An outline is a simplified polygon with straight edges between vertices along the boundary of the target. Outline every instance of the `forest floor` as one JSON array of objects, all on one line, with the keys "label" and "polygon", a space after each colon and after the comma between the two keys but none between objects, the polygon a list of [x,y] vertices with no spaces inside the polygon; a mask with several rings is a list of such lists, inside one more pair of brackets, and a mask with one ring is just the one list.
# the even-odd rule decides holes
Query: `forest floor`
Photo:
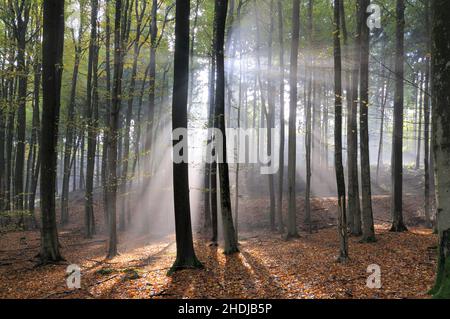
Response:
[{"label": "forest floor", "polygon": [[[344,264],[337,263],[338,241],[335,217],[336,203],[334,198],[314,198],[312,204],[314,225],[312,235],[300,227],[301,238],[285,242],[280,234],[270,232],[264,222],[260,225],[252,223],[252,228],[242,227],[240,235],[240,254],[225,256],[220,247],[210,246],[208,240],[199,233],[195,233],[195,246],[198,257],[205,266],[204,270],[185,270],[168,277],[167,272],[175,258],[175,244],[173,235],[159,237],[119,235],[119,256],[110,260],[105,260],[107,237],[101,234],[90,240],[83,238],[82,223],[60,230],[60,243],[66,262],[56,265],[38,266],[35,257],[39,249],[39,231],[21,231],[0,233],[0,298],[221,298],[428,298],[426,293],[432,286],[435,273],[437,237],[421,225],[421,213],[417,211],[421,204],[419,197],[413,195],[405,196],[405,218],[410,231],[402,234],[388,232],[389,208],[389,196],[378,195],[374,197],[374,214],[376,222],[377,243],[361,244],[358,238],[349,238],[350,261]],[[243,225],[246,219],[267,221],[267,201],[247,198],[241,209]],[[68,290],[66,283],[66,269],[69,264],[78,264],[81,268],[81,290]],[[380,265],[382,289],[369,289],[366,285],[368,265]],[[79,203],[80,208],[72,209],[81,221],[83,209]],[[297,221],[302,224],[304,218],[300,210]],[[303,207],[302,199],[298,198],[298,208]]]}]

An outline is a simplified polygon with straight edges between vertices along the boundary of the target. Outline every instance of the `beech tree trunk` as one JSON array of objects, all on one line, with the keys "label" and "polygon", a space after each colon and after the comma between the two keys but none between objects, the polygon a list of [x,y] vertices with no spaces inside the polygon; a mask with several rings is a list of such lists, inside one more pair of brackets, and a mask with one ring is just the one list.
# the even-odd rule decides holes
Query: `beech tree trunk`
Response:
[{"label": "beech tree trunk", "polygon": [[95,232],[94,206],[93,199],[94,179],[95,159],[96,143],[97,135],[98,103],[97,80],[98,79],[97,72],[98,63],[97,26],[98,0],[91,0],[91,32],[89,46],[87,90],[87,139],[88,143],[86,175],[85,202],[85,230],[87,238],[91,238]]},{"label": "beech tree trunk", "polygon": [[219,174],[220,188],[221,210],[223,227],[224,243],[224,253],[228,255],[233,254],[239,251],[233,222],[230,192],[229,173],[229,166],[226,158],[227,150],[227,143],[225,127],[225,75],[224,52],[224,46],[226,19],[227,13],[228,0],[216,0],[215,3],[216,37],[216,51],[217,75],[215,101],[217,127],[220,131],[222,135],[222,146],[220,150],[223,161],[219,162]]},{"label": "beech tree trunk", "polygon": [[40,188],[41,196],[41,246],[39,256],[42,264],[63,260],[59,251],[59,246],[56,219],[55,205],[57,150],[58,122],[59,117],[62,71],[62,62],[64,43],[64,1],[55,1],[45,0],[43,4],[43,33],[42,58],[43,66],[42,73],[43,105],[40,146],[41,170]]},{"label": "beech tree trunk", "polygon": [[439,245],[438,266],[435,284],[431,292],[435,298],[450,299],[450,293],[450,182],[450,110],[449,106],[450,102],[450,71],[449,67],[450,55],[448,40],[450,36],[450,2],[445,0],[432,0],[433,21],[432,46],[432,65],[433,83],[432,87],[433,97],[433,125],[434,143],[433,147],[435,162],[435,167],[437,210],[437,225],[439,237]]},{"label": "beech tree trunk", "polygon": [[289,202],[288,215],[288,229],[287,238],[295,238],[299,237],[297,230],[296,219],[296,149],[296,122],[298,90],[297,83],[299,41],[300,17],[300,0],[293,0],[292,33],[291,55],[290,62],[290,103],[289,126],[288,164],[288,198]]},{"label": "beech tree trunk", "polygon": [[372,205],[371,179],[370,170],[369,141],[368,113],[369,107],[369,29],[366,23],[368,15],[366,12],[369,2],[368,0],[358,0],[359,22],[359,32],[361,40],[360,71],[360,137],[361,161],[362,217],[363,242],[375,242],[375,236]]},{"label": "beech tree trunk", "polygon": [[[174,130],[181,128],[187,129],[188,120],[187,115],[189,72],[189,25],[190,5],[189,1],[177,0],[176,5],[175,28],[175,46],[174,69],[173,99],[172,106],[172,126]],[[169,273],[188,268],[199,268],[203,266],[198,260],[194,251],[192,233],[189,191],[188,162],[179,163],[173,162],[173,182],[174,198],[176,239],[177,254],[176,259]],[[174,148],[174,156],[179,156],[179,154],[175,154],[175,147]],[[182,142],[187,146],[187,141]],[[177,141],[174,141],[174,147]]]},{"label": "beech tree trunk", "polygon": [[345,182],[344,171],[342,157],[342,71],[341,56],[340,33],[340,0],[334,0],[334,23],[335,29],[333,33],[334,35],[334,56],[335,88],[335,130],[334,134],[335,142],[335,164],[338,198],[338,227],[340,242],[340,250],[338,260],[345,263],[348,259],[348,237],[347,232]]},{"label": "beech tree trunk", "polygon": [[396,29],[396,64],[395,62],[396,83],[394,107],[393,132],[391,175],[392,181],[391,186],[392,198],[391,206],[392,224],[391,231],[396,232],[401,232],[408,231],[403,221],[403,133],[403,122],[404,116],[403,112],[404,94],[404,87],[403,83],[404,73],[404,30],[405,20],[404,13],[405,7],[404,0],[397,0],[396,13],[397,24]]},{"label": "beech tree trunk", "polygon": [[279,33],[279,44],[280,52],[279,50],[280,76],[280,100],[279,104],[280,112],[280,133],[279,166],[278,192],[277,195],[277,223],[279,232],[284,233],[283,210],[283,194],[284,178],[285,158],[284,154],[285,150],[285,125],[286,125],[284,108],[285,102],[284,100],[285,96],[285,87],[284,54],[285,56],[284,47],[284,33],[283,10],[283,5],[281,0],[278,0],[278,11]]}]

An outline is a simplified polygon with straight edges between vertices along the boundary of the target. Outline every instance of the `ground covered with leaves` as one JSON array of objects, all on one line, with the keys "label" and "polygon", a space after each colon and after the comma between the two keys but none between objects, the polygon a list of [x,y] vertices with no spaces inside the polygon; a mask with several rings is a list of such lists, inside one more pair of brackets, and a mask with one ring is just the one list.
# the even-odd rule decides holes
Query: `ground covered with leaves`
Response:
[{"label": "ground covered with leaves", "polygon": [[[211,298],[428,298],[426,293],[432,286],[435,273],[437,237],[429,230],[422,228],[415,213],[420,206],[414,196],[407,197],[405,202],[406,218],[410,231],[402,234],[388,232],[388,216],[389,196],[379,196],[374,199],[374,209],[377,222],[376,227],[378,242],[370,244],[359,243],[359,238],[350,238],[350,261],[345,264],[337,263],[338,239],[334,216],[335,199],[313,199],[313,218],[315,226],[311,235],[300,226],[301,238],[287,242],[280,234],[268,232],[265,223],[251,227],[243,227],[240,236],[240,254],[225,256],[220,247],[210,246],[206,236],[196,232],[195,246],[198,257],[204,265],[204,270],[188,270],[179,272],[170,277],[166,275],[175,258],[174,235],[154,237],[119,234],[119,256],[110,260],[105,259],[107,237],[101,234],[90,240],[83,237],[82,223],[60,230],[60,242],[63,255],[66,261],[56,265],[38,266],[35,257],[39,250],[39,231],[4,232],[0,234],[0,298]],[[81,268],[81,290],[68,290],[66,283],[66,269],[69,264],[78,264]],[[380,265],[382,289],[370,289],[366,286],[368,265]],[[253,212],[253,220],[264,220],[265,210],[257,208],[268,204],[261,200],[246,200],[242,215],[245,220],[245,210]],[[301,223],[303,217],[300,212],[297,219]],[[303,207],[300,199],[297,207]]]}]

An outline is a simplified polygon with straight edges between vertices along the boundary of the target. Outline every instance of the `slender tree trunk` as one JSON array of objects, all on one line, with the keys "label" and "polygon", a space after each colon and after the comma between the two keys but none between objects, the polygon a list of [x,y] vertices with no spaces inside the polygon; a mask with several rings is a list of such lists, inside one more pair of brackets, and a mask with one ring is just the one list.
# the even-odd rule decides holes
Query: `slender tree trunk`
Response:
[{"label": "slender tree trunk", "polygon": [[119,218],[119,229],[124,230],[126,226],[126,212],[128,204],[127,187],[130,176],[129,177],[130,155],[130,135],[131,121],[133,113],[133,106],[136,82],[138,62],[140,51],[141,27],[142,21],[146,6],[146,2],[141,3],[143,7],[139,10],[139,1],[135,1],[136,29],[136,33],[133,46],[134,48],[133,62],[131,74],[131,78],[128,93],[127,108],[125,122],[122,167],[122,175],[120,189],[122,199],[121,202],[121,206]]},{"label": "slender tree trunk", "polygon": [[110,132],[110,128],[111,119],[110,121],[111,109],[111,74],[110,51],[111,28],[110,23],[110,1],[106,0],[105,7],[105,58],[106,84],[106,96],[105,100],[106,105],[105,114],[105,128],[103,131],[104,138],[103,139],[102,162],[102,173],[103,195],[103,204],[104,208],[105,224],[109,225],[108,196],[108,187],[109,183],[108,178],[108,170],[109,172],[108,164],[108,160]]},{"label": "slender tree trunk", "polygon": [[[426,65],[425,76],[424,108],[424,113],[425,117],[424,122],[424,158],[425,180],[425,187],[424,191],[425,201],[424,206],[426,222],[431,227],[430,209],[430,187],[432,179],[430,172],[430,130],[430,115],[431,111],[429,91],[429,85],[431,76],[430,63],[430,58],[427,56],[425,60]],[[430,20],[429,15],[429,5],[427,2],[425,13],[426,26],[426,30],[430,40],[427,41],[427,52],[431,52],[432,48],[431,41]],[[433,90],[433,93],[439,94],[439,92]],[[434,114],[437,110],[432,110]],[[437,2],[436,5],[440,5]],[[434,72],[434,66],[433,69]]]},{"label": "slender tree trunk", "polygon": [[98,77],[97,72],[98,63],[97,26],[98,4],[98,0],[91,0],[91,32],[89,48],[88,74],[87,87],[87,139],[88,143],[86,175],[85,204],[85,225],[86,237],[91,238],[95,232],[94,207],[93,196],[94,184],[95,154],[97,138],[98,102],[97,81]]},{"label": "slender tree trunk", "polygon": [[[216,186],[211,183],[211,164],[207,162],[205,163],[204,190],[205,188],[204,198],[204,229],[206,230],[212,227],[211,215],[212,213],[212,203],[214,199],[212,197],[212,188]],[[208,103],[209,107],[208,114],[208,121],[207,125],[208,129],[208,137],[207,145],[211,145],[213,136],[211,130],[214,122],[214,92],[215,70],[215,58],[213,55],[211,58],[209,74],[208,97]],[[217,240],[217,235],[212,237],[216,238],[215,239],[215,243]],[[217,196],[215,197],[215,201],[217,202]],[[216,202],[215,208],[217,209],[217,204]],[[217,217],[217,212],[215,214]]]},{"label": "slender tree trunk", "polygon": [[335,165],[338,196],[338,227],[340,242],[340,251],[338,259],[341,262],[346,262],[348,259],[348,243],[346,214],[345,181],[342,157],[342,73],[341,56],[340,33],[340,0],[334,0],[334,21],[335,29],[333,33],[334,35],[334,60],[335,82],[335,130],[334,134],[335,142]]},{"label": "slender tree trunk", "polygon": [[369,43],[370,39],[369,34],[369,29],[366,24],[368,15],[366,12],[369,2],[368,0],[358,0],[359,22],[359,33],[361,40],[360,73],[360,137],[361,161],[362,217],[363,242],[371,242],[375,241],[374,221],[373,220],[370,167],[368,117],[369,103]]},{"label": "slender tree trunk", "polygon": [[404,87],[403,83],[404,71],[404,28],[405,22],[404,13],[405,7],[404,0],[397,0],[397,5],[396,10],[397,14],[396,41],[396,61],[395,66],[396,80],[396,84],[394,108],[394,118],[392,160],[392,170],[391,174],[392,182],[392,200],[391,204],[392,224],[391,231],[396,232],[401,232],[408,231],[403,221],[403,139],[404,131],[403,127],[404,117]]},{"label": "slender tree trunk", "polygon": [[[275,25],[275,15],[274,0],[270,0],[270,23],[269,30],[268,53],[268,71],[269,71],[267,88],[268,90],[268,103],[267,126],[267,152],[268,156],[272,159],[269,165],[273,164],[274,158],[276,155],[272,153],[272,145],[274,142],[272,139],[272,131],[275,127],[275,86],[273,85],[272,74],[271,76],[272,68],[273,44],[273,37]],[[269,192],[270,205],[269,209],[270,225],[272,231],[276,231],[276,209],[275,186],[274,181],[275,173],[271,174],[268,174]]]},{"label": "slender tree trunk", "polygon": [[[217,166],[216,159],[216,154],[213,159],[211,164],[209,164],[210,184],[209,188],[210,192],[209,196],[211,203],[211,215],[212,237],[211,241],[213,245],[217,245],[218,237],[218,215],[217,192]],[[209,83],[209,123],[208,127],[214,127],[216,122],[215,103],[215,98],[214,91],[215,93],[216,70],[216,56],[215,49],[216,51],[215,37],[216,33],[214,30],[214,38],[212,46],[211,69]],[[209,140],[208,143],[213,143],[215,137],[212,132],[208,132],[209,136],[208,135]],[[218,151],[215,149],[215,153]],[[215,31],[216,26],[214,26]]]},{"label": "slender tree trunk", "polygon": [[110,131],[108,153],[108,209],[109,231],[108,258],[112,258],[117,255],[117,216],[116,212],[117,204],[117,185],[118,183],[117,172],[118,152],[117,145],[118,147],[120,111],[122,86],[122,75],[123,71],[122,50],[123,50],[121,33],[122,27],[122,0],[116,0],[115,7],[114,38],[114,62],[112,100],[112,104],[110,118]]},{"label": "slender tree trunk", "polygon": [[233,222],[230,193],[229,169],[226,157],[227,151],[227,142],[225,128],[225,76],[224,53],[224,47],[225,31],[227,11],[227,0],[216,0],[215,5],[216,41],[216,51],[217,74],[215,99],[216,117],[216,126],[220,131],[222,135],[222,145],[218,150],[223,160],[218,164],[219,168],[220,194],[224,241],[224,253],[228,255],[238,252],[235,230]]},{"label": "slender tree trunk", "polygon": [[387,100],[389,95],[390,81],[390,77],[389,75],[386,85],[383,81],[383,99],[381,107],[381,112],[380,131],[380,135],[378,151],[377,164],[377,178],[379,177],[380,169],[383,165],[383,156],[384,134],[384,129],[386,117],[386,108]]},{"label": "slender tree trunk", "polygon": [[196,0],[195,4],[194,15],[194,22],[192,28],[191,34],[190,55],[190,62],[189,60],[190,68],[190,75],[189,84],[190,82],[189,91],[189,97],[188,108],[189,112],[191,110],[193,105],[194,85],[195,72],[194,61],[194,52],[196,40],[196,36],[198,20],[199,16],[200,0]]},{"label": "slender tree trunk", "polygon": [[[312,233],[311,216],[311,174],[312,165],[311,161],[312,141],[312,113],[313,104],[312,106],[313,76],[313,59],[312,54],[308,53],[307,56],[307,63],[305,67],[307,71],[307,80],[305,112],[306,128],[305,140],[306,168],[306,179],[305,202],[305,223],[308,227],[310,233]],[[311,50],[313,45],[313,39],[312,35],[313,31],[313,0],[309,0],[308,5],[307,37],[308,42]]]},{"label": "slender tree trunk", "polygon": [[282,233],[284,232],[283,212],[283,196],[284,174],[285,163],[284,159],[285,143],[285,126],[286,124],[285,119],[284,104],[285,92],[284,57],[285,54],[284,49],[284,34],[283,7],[282,0],[278,0],[278,12],[279,34],[279,45],[280,51],[279,55],[280,65],[280,100],[279,104],[280,110],[280,138],[279,161],[280,165],[279,172],[278,186],[277,203],[277,223],[279,232]]},{"label": "slender tree trunk", "polygon": [[[69,209],[68,205],[71,161],[71,153],[74,148],[75,115],[76,94],[78,81],[79,68],[81,57],[81,51],[83,27],[82,23],[83,19],[81,19],[78,31],[78,41],[75,41],[75,35],[72,33],[75,49],[75,57],[72,77],[71,88],[66,120],[66,140],[64,148],[63,171],[63,178],[61,198],[61,224],[66,225],[69,221]],[[82,15],[84,11],[83,7],[79,8]]]},{"label": "slender tree trunk", "polygon": [[39,154],[39,150],[37,145],[39,140],[40,134],[40,111],[39,107],[40,101],[41,75],[42,75],[40,57],[36,57],[37,61],[35,62],[34,71],[34,86],[33,99],[32,132],[30,150],[33,154],[32,159],[30,165],[30,176],[27,201],[28,200],[27,206],[32,218],[33,227],[37,226],[35,211],[34,209],[35,207],[34,202],[35,202],[37,183],[37,179],[39,172],[39,160],[38,162]]},{"label": "slender tree trunk", "polygon": [[[243,65],[244,61],[243,54],[243,50],[241,32],[241,12],[243,3],[242,0],[239,0],[237,10],[237,24],[236,28],[237,36],[237,42],[236,46],[238,50],[239,54],[239,73],[238,96],[237,117],[236,122],[236,126],[238,129],[242,127],[241,122],[241,118],[243,99]],[[238,160],[235,169],[235,200],[234,204],[235,218],[235,230],[236,242],[239,242],[239,182],[240,164]],[[236,156],[239,157],[239,153],[240,145],[241,141],[239,135],[237,139],[236,152]]]},{"label": "slender tree trunk", "polygon": [[[357,123],[358,75],[357,57],[360,52],[360,43],[359,36],[355,38],[353,49],[352,53],[348,41],[348,36],[346,24],[344,2],[341,0],[339,4],[340,10],[339,15],[343,38],[344,46],[344,61],[346,61],[348,68],[346,72],[347,98],[347,163],[348,187],[347,221],[352,235],[357,236],[361,235],[361,216],[359,192],[358,167],[358,127]],[[325,132],[324,137],[329,136]]]},{"label": "slender tree trunk", "polygon": [[297,85],[298,62],[300,17],[300,0],[293,0],[292,21],[292,40],[290,66],[290,103],[289,126],[288,165],[288,198],[289,202],[288,215],[288,229],[287,238],[295,238],[299,237],[297,230],[296,219],[296,139],[296,122],[298,90]]},{"label": "slender tree trunk", "polygon": [[424,78],[425,76],[422,72],[419,84],[420,91],[419,89],[419,101],[418,105],[419,111],[418,119],[417,140],[417,146],[416,169],[420,169],[420,163],[422,159],[421,157],[422,137],[422,126],[423,114],[424,98],[426,98],[425,94],[423,94],[422,90],[424,86]]},{"label": "slender tree trunk", "polygon": [[30,6],[31,6],[30,2],[23,0],[20,3],[20,10],[13,10],[17,16],[14,20],[15,27],[15,31],[14,31],[17,43],[17,64],[18,80],[17,113],[17,131],[16,152],[15,163],[14,186],[15,208],[21,215],[21,224],[23,220],[24,198],[24,165],[25,157],[26,135],[26,107],[28,76],[28,69],[26,61],[26,46],[27,42],[26,38],[29,19]]},{"label": "slender tree trunk", "polygon": [[[8,112],[7,116],[6,139],[6,178],[5,201],[5,210],[9,210],[12,208],[11,197],[13,193],[12,183],[11,182],[12,178],[13,164],[13,134],[15,118],[15,109],[13,100],[15,84],[15,79],[10,79],[8,86]],[[8,70],[13,73],[12,68],[14,64],[13,55],[11,52],[11,58],[9,62],[11,63],[11,68]]]}]

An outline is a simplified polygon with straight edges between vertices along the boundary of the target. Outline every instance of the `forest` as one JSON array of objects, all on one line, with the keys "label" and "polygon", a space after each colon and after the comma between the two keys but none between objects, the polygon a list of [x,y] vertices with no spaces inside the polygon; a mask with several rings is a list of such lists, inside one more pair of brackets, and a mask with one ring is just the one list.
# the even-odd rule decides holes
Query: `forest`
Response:
[{"label": "forest", "polygon": [[0,229],[0,299],[450,299],[450,0],[0,0]]}]

